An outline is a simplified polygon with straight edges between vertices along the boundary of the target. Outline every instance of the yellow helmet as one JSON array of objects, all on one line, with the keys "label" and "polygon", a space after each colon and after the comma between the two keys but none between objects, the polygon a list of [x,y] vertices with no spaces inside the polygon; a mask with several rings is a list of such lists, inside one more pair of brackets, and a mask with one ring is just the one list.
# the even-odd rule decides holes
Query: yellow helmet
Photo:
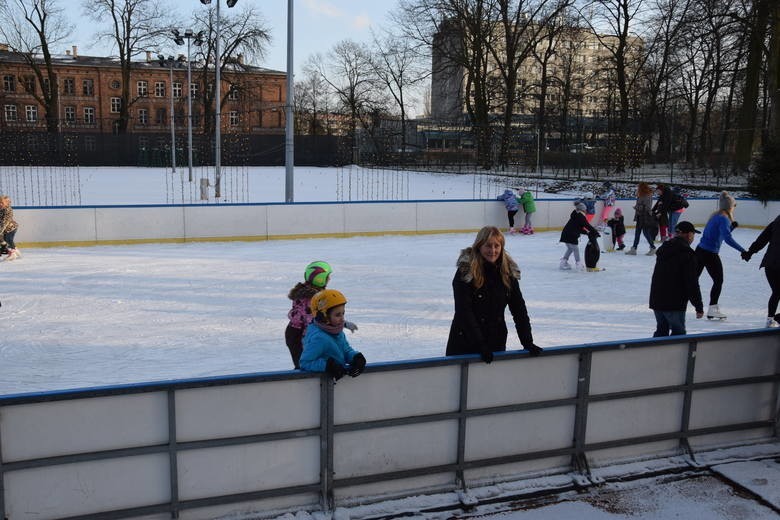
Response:
[{"label": "yellow helmet", "polygon": [[326,289],[316,293],[311,299],[310,306],[312,314],[316,316],[319,312],[326,314],[330,309],[339,305],[347,304],[347,300],[341,292],[333,289]]}]

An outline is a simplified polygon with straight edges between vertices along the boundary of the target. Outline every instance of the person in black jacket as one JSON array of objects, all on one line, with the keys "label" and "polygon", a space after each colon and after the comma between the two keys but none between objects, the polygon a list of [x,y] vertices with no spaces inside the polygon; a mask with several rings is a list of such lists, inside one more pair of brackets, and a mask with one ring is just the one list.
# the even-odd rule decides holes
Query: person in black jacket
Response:
[{"label": "person in black jacket", "polygon": [[780,301],[780,216],[778,216],[768,225],[764,229],[746,251],[740,254],[745,261],[749,261],[753,254],[757,253],[768,244],[767,250],[763,257],[759,267],[765,269],[765,274],[771,290],[771,294],[768,303],[768,312],[766,322],[766,327],[777,327],[780,320],[780,315],[777,314],[777,308]]},{"label": "person in black jacket", "polygon": [[[587,234],[590,241],[595,241],[595,238],[600,236],[598,232],[588,221],[586,217],[586,206],[583,202],[575,201],[575,209],[571,214],[569,219],[563,228],[560,237],[559,242],[564,243],[567,247],[566,251],[560,261],[559,268],[562,270],[570,270],[571,266],[568,261],[569,257],[573,254],[575,262],[575,269],[582,270],[585,268],[580,260],[579,245],[579,238],[581,234]],[[595,268],[595,264],[591,267]]]},{"label": "person in black jacket", "polygon": [[695,307],[697,320],[703,317],[703,304],[698,280],[697,259],[694,251],[690,246],[696,233],[700,233],[690,222],[682,221],[677,224],[674,237],[661,245],[656,252],[656,263],[652,277],[649,302],[649,307],[654,310],[657,326],[654,337],[674,335],[685,335],[685,312],[689,300]]},{"label": "person in black jacket", "polygon": [[505,308],[509,307],[518,336],[524,349],[534,356],[542,352],[541,348],[534,344],[526,305],[519,287],[520,269],[504,248],[506,238],[497,227],[488,226],[481,229],[471,247],[461,250],[457,263],[457,269],[452,283],[454,297],[455,311],[446,348],[446,355],[479,354],[484,362],[492,363],[494,352],[506,350],[507,330],[505,319]]}]

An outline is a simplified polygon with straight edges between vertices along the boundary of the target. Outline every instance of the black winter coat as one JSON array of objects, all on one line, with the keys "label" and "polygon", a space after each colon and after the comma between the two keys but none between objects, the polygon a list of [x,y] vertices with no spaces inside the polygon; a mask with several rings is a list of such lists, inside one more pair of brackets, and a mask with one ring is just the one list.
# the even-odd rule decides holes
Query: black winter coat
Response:
[{"label": "black winter coat", "polygon": [[589,224],[585,215],[575,209],[571,214],[569,219],[562,230],[559,242],[570,244],[579,244],[579,238],[581,234],[596,235],[598,234],[597,230]]},{"label": "black winter coat", "polygon": [[483,352],[505,351],[508,331],[505,320],[505,310],[508,305],[521,343],[525,347],[533,344],[532,332],[525,302],[519,287],[519,267],[512,261],[512,277],[510,287],[504,286],[497,268],[494,264],[485,263],[485,282],[479,290],[474,287],[469,268],[472,253],[470,247],[461,252],[458,262],[458,267],[452,283],[453,287],[455,311],[446,348],[446,355],[479,354]]},{"label": "black winter coat", "polygon": [[692,303],[697,312],[703,312],[703,304],[698,279],[697,262],[695,252],[684,238],[674,237],[661,245],[656,252],[656,262],[652,278],[649,302],[649,307],[654,310],[663,311],[685,311],[689,300]]},{"label": "black winter coat", "polygon": [[758,236],[748,249],[749,253],[755,254],[769,244],[768,248],[762,259],[759,268],[764,267],[771,269],[780,270],[780,215],[775,220],[770,223]]}]

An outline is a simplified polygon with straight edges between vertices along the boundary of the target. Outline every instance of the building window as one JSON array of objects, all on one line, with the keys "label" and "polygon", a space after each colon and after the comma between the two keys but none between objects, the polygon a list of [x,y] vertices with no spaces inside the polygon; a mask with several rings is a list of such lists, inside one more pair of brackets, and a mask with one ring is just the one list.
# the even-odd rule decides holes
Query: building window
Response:
[{"label": "building window", "polygon": [[197,99],[198,95],[198,84],[196,83],[191,83],[190,86],[190,95],[193,99]]},{"label": "building window", "polygon": [[64,78],[63,85],[63,95],[75,95],[75,82],[74,78]]},{"label": "building window", "polygon": [[120,113],[122,104],[122,100],[121,97],[111,97],[110,101],[111,105],[110,109],[111,113]]},{"label": "building window", "polygon": [[158,125],[164,125],[166,122],[166,109],[164,108],[158,108],[156,111],[156,116],[155,123]]},{"label": "building window", "polygon": [[239,122],[239,113],[236,111],[230,111],[229,114],[229,122],[230,126],[238,126]]},{"label": "building window", "polygon": [[83,108],[84,122],[87,124],[94,124],[95,122],[95,108],[90,106],[88,106]]},{"label": "building window", "polygon": [[77,136],[71,136],[67,135],[63,137],[64,149],[69,152],[75,152],[77,149],[78,140]]},{"label": "building window", "polygon": [[148,137],[144,136],[142,136],[138,138],[138,140],[139,150],[144,151],[148,150],[149,145],[149,141]]},{"label": "building window", "polygon": [[192,118],[192,126],[195,127],[199,127],[201,124],[201,117],[199,112],[197,109],[193,109]]},{"label": "building window", "polygon": [[51,88],[51,83],[49,79],[50,78],[43,78],[43,86],[44,92],[46,95],[50,95],[51,91],[50,86]]},{"label": "building window", "polygon": [[84,150],[89,152],[97,150],[96,149],[96,140],[94,136],[84,136]]},{"label": "building window", "polygon": [[182,83],[180,82],[174,82],[173,85],[172,89],[173,95],[174,98],[178,99],[182,97]]},{"label": "building window", "polygon": [[110,87],[113,89],[119,89],[121,84],[120,81],[115,79],[110,82]]},{"label": "building window", "polygon": [[25,105],[26,122],[36,122],[38,119],[38,107],[34,105]]},{"label": "building window", "polygon": [[17,121],[17,109],[16,105],[8,105],[8,104],[4,106],[4,116],[6,122],[13,122]]},{"label": "building window", "polygon": [[82,90],[83,96],[91,97],[94,96],[94,79],[84,79],[82,82]]},{"label": "building window", "polygon": [[3,90],[7,92],[15,92],[16,88],[15,76],[11,75],[3,75]]},{"label": "building window", "polygon": [[166,95],[166,86],[165,82],[155,82],[155,96],[158,97],[165,97]]},{"label": "building window", "polygon": [[144,80],[141,80],[137,82],[137,93],[138,97],[147,97],[148,95],[148,82]]},{"label": "building window", "polygon": [[174,116],[175,124],[178,126],[182,126],[186,120],[183,109],[181,108],[180,108],[175,111]]},{"label": "building window", "polygon": [[228,99],[230,100],[234,100],[234,101],[239,99],[239,90],[237,86],[231,84],[230,89],[228,95]]},{"label": "building window", "polygon": [[36,84],[35,77],[29,75],[22,78],[24,88],[27,93],[34,94],[36,91]]},{"label": "building window", "polygon": [[148,125],[148,109],[143,108],[138,110],[138,121],[139,125]]},{"label": "building window", "polygon": [[76,118],[76,110],[75,106],[65,106],[64,109],[64,114],[65,120],[67,123],[71,123],[75,122]]}]

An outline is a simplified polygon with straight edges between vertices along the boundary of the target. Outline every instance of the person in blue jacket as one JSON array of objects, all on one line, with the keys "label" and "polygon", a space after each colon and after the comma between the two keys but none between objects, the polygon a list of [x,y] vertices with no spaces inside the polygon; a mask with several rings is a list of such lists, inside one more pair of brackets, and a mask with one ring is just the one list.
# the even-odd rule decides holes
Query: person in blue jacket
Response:
[{"label": "person in blue jacket", "polygon": [[331,289],[325,289],[315,294],[311,300],[311,309],[314,319],[307,327],[303,343],[303,351],[300,358],[300,369],[307,371],[328,373],[333,379],[338,380],[346,374],[356,378],[362,372],[366,364],[366,360],[363,354],[351,348],[344,333],[345,323],[345,307],[347,300],[341,292]]},{"label": "person in blue jacket", "polygon": [[515,228],[515,223],[514,219],[520,208],[520,204],[516,196],[512,191],[513,190],[506,189],[503,194],[498,196],[497,200],[503,201],[505,205],[509,224],[508,233],[513,234],[517,232]]},{"label": "person in blue jacket", "polygon": [[722,262],[719,256],[720,247],[724,241],[730,246],[743,254],[746,250],[732,238],[732,232],[738,225],[734,218],[733,214],[736,203],[735,199],[724,190],[720,195],[718,209],[709,219],[705,226],[699,243],[695,251],[698,263],[698,277],[705,268],[713,281],[707,313],[707,319],[726,319],[726,315],[720,311],[718,303],[724,279]]}]

